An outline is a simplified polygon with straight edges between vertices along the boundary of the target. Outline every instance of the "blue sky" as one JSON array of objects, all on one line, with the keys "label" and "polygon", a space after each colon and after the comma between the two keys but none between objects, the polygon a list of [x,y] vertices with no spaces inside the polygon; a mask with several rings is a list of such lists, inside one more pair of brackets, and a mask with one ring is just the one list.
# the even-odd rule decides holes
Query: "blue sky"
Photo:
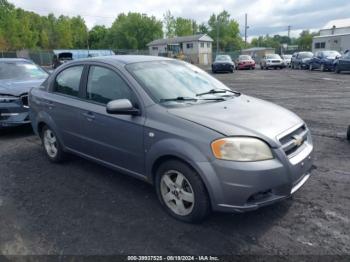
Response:
[{"label": "blue sky", "polygon": [[45,15],[51,12],[57,15],[62,14],[71,16],[80,14],[85,20],[90,28],[97,24],[103,24],[109,27],[117,15],[122,12],[134,11],[156,16],[158,19],[162,19],[164,13],[169,10],[176,16],[180,16],[197,20],[199,22],[206,22],[211,14],[226,10],[230,13],[232,18],[236,19],[240,23],[242,34],[244,25],[244,14],[248,13],[248,22],[249,28],[248,32],[249,38],[255,36],[268,34],[272,35],[277,33],[287,35],[287,25],[292,25],[292,36],[296,36],[303,29],[317,30],[324,27],[330,20],[350,18],[350,0],[333,0],[329,1],[321,0],[217,0],[180,0],[174,1],[154,0],[85,0],[37,0],[33,1],[23,0],[9,0],[14,4],[19,7]]}]

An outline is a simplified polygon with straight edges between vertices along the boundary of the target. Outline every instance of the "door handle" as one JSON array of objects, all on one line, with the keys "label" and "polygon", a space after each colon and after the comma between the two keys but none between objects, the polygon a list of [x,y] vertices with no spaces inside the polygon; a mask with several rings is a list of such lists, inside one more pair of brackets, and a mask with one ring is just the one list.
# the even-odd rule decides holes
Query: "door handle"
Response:
[{"label": "door handle", "polygon": [[95,115],[91,112],[86,112],[81,114],[85,117],[86,117],[87,120],[91,121],[95,119]]},{"label": "door handle", "polygon": [[43,100],[42,103],[43,104],[48,107],[50,108],[48,109],[51,109],[55,106],[53,102],[48,100]]}]

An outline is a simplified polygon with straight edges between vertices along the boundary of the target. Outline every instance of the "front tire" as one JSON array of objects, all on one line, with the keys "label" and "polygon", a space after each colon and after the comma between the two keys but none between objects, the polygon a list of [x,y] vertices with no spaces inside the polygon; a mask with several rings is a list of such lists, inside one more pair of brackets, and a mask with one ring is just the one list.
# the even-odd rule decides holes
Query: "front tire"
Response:
[{"label": "front tire", "polygon": [[325,68],[324,64],[321,64],[320,69],[323,73],[324,72],[326,71]]},{"label": "front tire", "polygon": [[168,214],[177,219],[186,222],[193,223],[197,223],[202,221],[209,215],[211,210],[209,197],[203,182],[197,173],[188,165],[183,162],[176,160],[170,160],[161,164],[157,171],[155,184],[157,195],[161,204]]},{"label": "front tire", "polygon": [[350,142],[350,125],[347,130],[347,138]]},{"label": "front tire", "polygon": [[61,162],[65,159],[65,154],[62,148],[62,146],[56,134],[50,127],[46,126],[44,126],[41,133],[41,138],[43,147],[47,157],[51,161],[56,163]]},{"label": "front tire", "polygon": [[334,72],[338,74],[341,73],[341,70],[340,70],[338,65],[336,65],[334,71]]},{"label": "front tire", "polygon": [[313,71],[313,66],[310,62],[309,67],[309,71]]}]

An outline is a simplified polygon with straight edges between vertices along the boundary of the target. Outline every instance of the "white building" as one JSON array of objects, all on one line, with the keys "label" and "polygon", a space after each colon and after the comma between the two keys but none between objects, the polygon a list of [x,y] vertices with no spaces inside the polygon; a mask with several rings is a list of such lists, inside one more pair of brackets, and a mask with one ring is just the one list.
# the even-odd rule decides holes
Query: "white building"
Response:
[{"label": "white building", "polygon": [[187,61],[191,62],[195,64],[200,64],[207,65],[212,63],[212,45],[213,39],[205,34],[198,34],[200,35],[195,35],[162,39],[158,39],[151,42],[147,44],[149,48],[150,55],[159,56],[170,56],[170,57],[183,55]]},{"label": "white building", "polygon": [[329,22],[326,27],[320,30],[320,35],[313,38],[312,51],[315,52],[325,50],[335,50],[341,52],[345,52],[346,50],[350,50],[350,19],[344,19],[340,20],[334,20]]}]

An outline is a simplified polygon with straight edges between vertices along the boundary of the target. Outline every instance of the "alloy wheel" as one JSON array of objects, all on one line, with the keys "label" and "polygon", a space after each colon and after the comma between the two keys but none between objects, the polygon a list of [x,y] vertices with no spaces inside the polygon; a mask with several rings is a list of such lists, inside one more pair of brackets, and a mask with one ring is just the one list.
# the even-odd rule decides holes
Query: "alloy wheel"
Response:
[{"label": "alloy wheel", "polygon": [[195,201],[194,192],[190,183],[183,174],[175,170],[169,170],[162,176],[160,186],[160,192],[163,200],[166,205],[170,210],[176,214],[181,216],[185,216],[191,213],[193,209]]},{"label": "alloy wheel", "polygon": [[57,140],[55,135],[50,129],[46,129],[43,135],[44,146],[47,153],[51,158],[55,158],[58,152]]}]

